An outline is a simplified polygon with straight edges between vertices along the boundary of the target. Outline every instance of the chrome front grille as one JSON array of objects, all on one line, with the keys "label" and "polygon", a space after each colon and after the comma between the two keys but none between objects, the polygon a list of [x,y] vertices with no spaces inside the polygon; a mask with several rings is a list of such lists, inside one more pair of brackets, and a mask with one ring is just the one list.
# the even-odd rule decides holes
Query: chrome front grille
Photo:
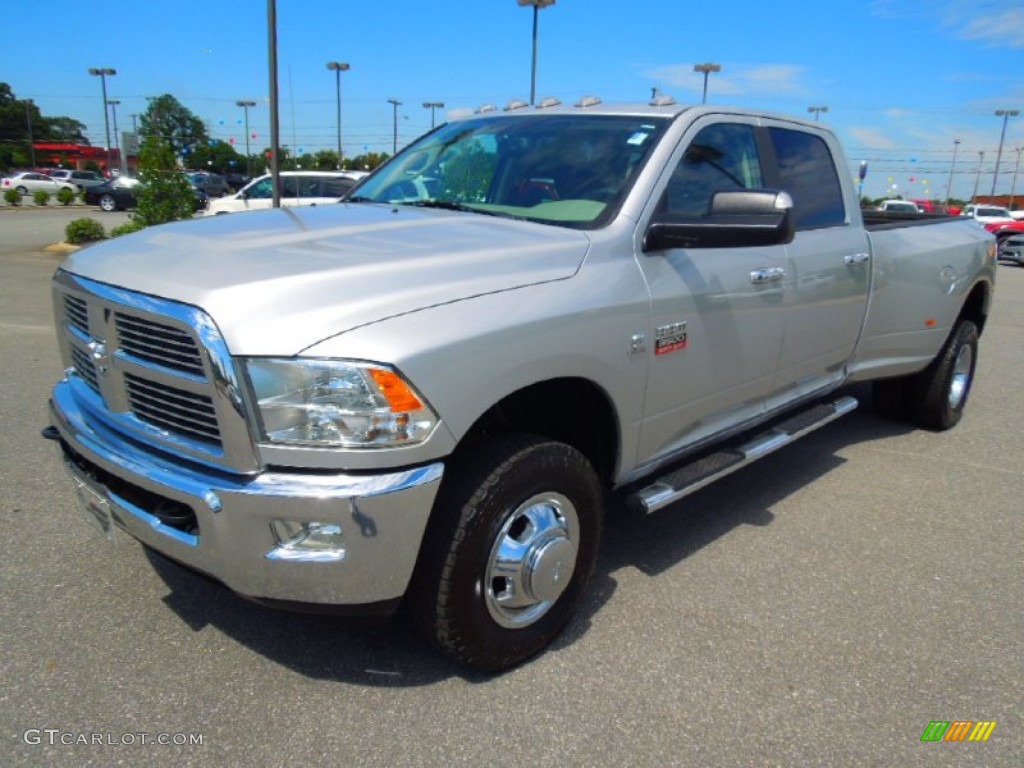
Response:
[{"label": "chrome front grille", "polygon": [[211,398],[148,380],[127,373],[124,378],[128,400],[132,411],[140,420],[182,435],[213,444],[219,444],[220,437],[215,410]]},{"label": "chrome front grille", "polygon": [[119,312],[115,312],[115,321],[120,349],[142,360],[197,376],[204,376],[204,370],[201,355],[193,338],[187,333],[172,326]]},{"label": "chrome front grille", "polygon": [[58,271],[54,285],[61,350],[69,378],[78,396],[88,407],[90,415],[134,439],[203,463],[240,472],[253,472],[259,469],[255,445],[248,425],[245,403],[231,357],[214,323],[204,312],[189,306],[115,288]]},{"label": "chrome front grille", "polygon": [[69,325],[78,329],[84,334],[89,334],[87,305],[85,300],[75,296],[65,295],[64,300],[65,317]]}]

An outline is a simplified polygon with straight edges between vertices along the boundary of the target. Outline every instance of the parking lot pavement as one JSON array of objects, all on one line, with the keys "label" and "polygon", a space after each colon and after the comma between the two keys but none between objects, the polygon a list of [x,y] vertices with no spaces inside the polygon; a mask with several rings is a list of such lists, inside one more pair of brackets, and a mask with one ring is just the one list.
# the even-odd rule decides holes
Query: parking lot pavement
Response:
[{"label": "parking lot pavement", "polygon": [[[0,252],[0,356],[6,363],[0,395],[0,520],[0,603],[5,681],[0,700],[0,765],[252,766],[256,765],[461,766],[1024,766],[1024,580],[1021,573],[1024,417],[1016,397],[1024,361],[1024,268],[1001,266],[995,307],[981,342],[979,373],[966,415],[957,429],[939,435],[883,420],[864,408],[652,518],[612,517],[592,592],[583,612],[549,653],[494,679],[466,674],[420,645],[401,622],[366,629],[327,618],[279,613],[253,605],[121,538],[110,544],[84,523],[54,445],[37,436],[47,422],[46,391],[60,373],[47,283],[57,259],[39,252]],[[932,721],[995,722],[988,742],[922,742]]]},{"label": "parking lot pavement", "polygon": [[101,222],[107,232],[129,220],[132,213],[123,211],[107,213],[94,206],[75,204],[67,206],[37,206],[33,205],[11,206],[0,206],[0,253],[37,250],[64,240],[64,232],[68,223],[78,218],[91,218]]}]

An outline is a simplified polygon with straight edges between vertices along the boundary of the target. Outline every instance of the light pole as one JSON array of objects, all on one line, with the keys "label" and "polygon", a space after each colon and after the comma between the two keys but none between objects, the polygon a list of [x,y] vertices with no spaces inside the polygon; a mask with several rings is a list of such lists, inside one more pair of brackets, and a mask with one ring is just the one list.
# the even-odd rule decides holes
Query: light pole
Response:
[{"label": "light pole", "polygon": [[979,151],[979,163],[974,190],[972,194],[971,203],[975,202],[977,196],[984,157],[984,151]]},{"label": "light pole", "polygon": [[402,103],[402,102],[396,99],[389,99],[388,102],[393,105],[393,112],[394,116],[393,121],[393,155],[397,154],[397,150],[398,120],[397,122],[398,108]]},{"label": "light pole", "polygon": [[101,83],[104,108],[104,117],[106,141],[107,165],[106,170],[109,175],[111,163],[109,117],[107,108],[108,102],[105,80],[107,76],[113,76],[117,74],[116,70],[112,68],[89,68],[88,71],[90,75],[101,77]]},{"label": "light pole", "polygon": [[1014,200],[1017,180],[1021,159],[1022,148],[1018,146],[1015,150],[1017,157],[1015,165],[1013,179],[1012,179],[1010,196],[1008,206],[1012,211],[1012,207]]},{"label": "light pole", "polygon": [[120,104],[121,100],[108,100],[107,103],[111,108],[113,120],[114,134],[114,142],[115,146],[118,150],[119,170],[122,175],[125,175],[125,165],[124,154],[121,148],[121,144],[118,138],[119,134],[116,113],[116,106]]},{"label": "light pole", "polygon": [[342,170],[342,160],[343,156],[342,141],[341,112],[341,98],[340,77],[341,71],[348,71],[350,68],[350,64],[343,62],[332,61],[327,63],[327,68],[335,72],[336,76],[336,110],[337,140],[338,170]]},{"label": "light pole", "polygon": [[946,192],[946,203],[949,204],[951,197],[951,188],[953,181],[957,156],[958,148],[961,142],[961,139],[954,139],[954,149],[949,179]]},{"label": "light pole", "polygon": [[538,42],[538,21],[540,9],[554,5],[557,0],[517,0],[518,5],[522,7],[529,6],[533,7],[532,61],[531,70],[531,79],[530,102],[531,106],[535,103],[536,89],[536,79]]},{"label": "light pole", "polygon": [[444,108],[445,104],[442,102],[423,102],[422,105],[423,107],[431,110],[431,129],[435,128],[435,109],[440,108]]},{"label": "light pole", "polygon": [[820,118],[820,114],[823,113],[828,112],[828,106],[809,106],[807,112],[815,115],[815,121],[818,122]]},{"label": "light pole", "polygon": [[246,163],[246,175],[252,177],[251,166],[251,161],[249,140],[250,136],[248,113],[248,108],[256,106],[256,102],[252,100],[237,100],[235,105],[243,108],[244,113],[245,135]]},{"label": "light pole", "polygon": [[270,170],[272,181],[272,208],[281,208],[279,152],[280,148],[279,125],[277,44],[277,29],[276,0],[267,0],[268,26],[268,55],[270,90],[269,96],[271,145]]},{"label": "light pole", "polygon": [[26,116],[29,144],[31,168],[35,168],[36,162],[34,147],[33,128],[32,124],[30,106],[34,106],[32,99],[26,99],[24,103]]},{"label": "light pole", "polygon": [[698,64],[694,65],[694,72],[703,73],[703,92],[702,103],[706,103],[708,87],[708,82],[709,74],[713,72],[717,73],[721,71],[721,65],[716,63],[709,63]]},{"label": "light pole", "polygon": [[1019,115],[1020,111],[1012,108],[1007,110],[996,110],[994,114],[998,117],[1002,117],[1003,121],[1001,134],[993,177],[991,194],[994,198],[996,191],[996,186],[1007,127],[1008,119]]}]

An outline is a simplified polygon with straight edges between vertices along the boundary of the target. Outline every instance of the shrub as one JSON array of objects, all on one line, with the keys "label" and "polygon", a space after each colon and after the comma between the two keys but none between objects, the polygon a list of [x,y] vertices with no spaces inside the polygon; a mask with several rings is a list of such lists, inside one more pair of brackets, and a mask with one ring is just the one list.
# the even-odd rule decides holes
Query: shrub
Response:
[{"label": "shrub", "polygon": [[46,206],[51,198],[50,193],[45,190],[36,190],[33,194],[33,199],[36,205],[41,206]]},{"label": "shrub", "polygon": [[171,145],[163,138],[149,137],[140,150],[140,186],[136,194],[137,207],[131,218],[145,225],[154,225],[172,221],[191,218],[195,207],[195,197],[192,187],[184,174],[176,170],[176,159]]},{"label": "shrub", "polygon": [[65,238],[68,243],[77,244],[104,239],[106,236],[103,225],[99,221],[88,218],[81,218],[72,221],[66,226],[65,233]]},{"label": "shrub", "polygon": [[60,204],[67,206],[75,200],[76,194],[75,190],[63,186],[57,193],[57,199]]},{"label": "shrub", "polygon": [[113,238],[132,233],[144,229],[146,225],[134,219],[132,219],[122,224],[115,227],[109,232],[109,237]]},{"label": "shrub", "polygon": [[20,204],[21,200],[21,195],[15,188],[9,188],[4,193],[4,199],[8,204],[16,206]]}]

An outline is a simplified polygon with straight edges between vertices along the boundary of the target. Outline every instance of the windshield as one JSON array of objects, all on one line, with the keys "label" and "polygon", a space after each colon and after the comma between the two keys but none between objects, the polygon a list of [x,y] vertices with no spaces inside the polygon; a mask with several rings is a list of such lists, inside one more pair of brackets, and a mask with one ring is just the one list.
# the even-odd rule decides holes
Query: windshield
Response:
[{"label": "windshield", "polygon": [[445,125],[409,146],[354,191],[353,201],[461,209],[579,228],[600,227],[612,218],[668,122],[665,118],[579,114],[538,114],[467,119]]}]

